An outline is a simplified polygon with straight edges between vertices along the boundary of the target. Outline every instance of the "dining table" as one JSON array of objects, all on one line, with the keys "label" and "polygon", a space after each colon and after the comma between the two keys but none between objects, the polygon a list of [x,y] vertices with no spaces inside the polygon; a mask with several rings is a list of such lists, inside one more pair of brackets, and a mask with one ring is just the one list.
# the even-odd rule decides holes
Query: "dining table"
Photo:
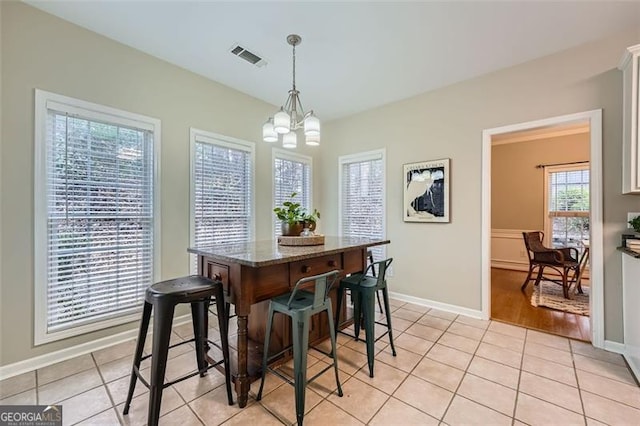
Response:
[{"label": "dining table", "polygon": [[[237,340],[232,358],[232,374],[240,408],[247,405],[250,382],[260,376],[262,354],[269,300],[292,290],[299,279],[339,269],[341,276],[366,270],[369,247],[389,244],[391,240],[378,238],[325,236],[323,244],[311,245],[281,245],[278,240],[268,240],[237,243],[212,244],[190,247],[187,252],[197,255],[198,274],[222,282],[226,301],[234,306],[237,323]],[[283,318],[275,318],[271,340],[269,344],[270,351],[277,353],[291,344],[291,325]],[[315,345],[329,336],[327,317],[318,315],[312,321],[309,341]],[[330,294],[334,307],[337,300],[337,282]],[[346,309],[343,302],[343,317]]]}]

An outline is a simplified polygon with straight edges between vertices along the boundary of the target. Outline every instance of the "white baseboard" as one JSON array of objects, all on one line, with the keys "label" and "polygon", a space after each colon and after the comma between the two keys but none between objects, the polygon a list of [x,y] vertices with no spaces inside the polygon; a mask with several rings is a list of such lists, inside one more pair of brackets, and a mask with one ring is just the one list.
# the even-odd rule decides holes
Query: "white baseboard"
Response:
[{"label": "white baseboard", "polygon": [[608,350],[608,351],[617,353],[622,354],[624,355],[625,351],[625,345],[617,342],[606,340],[605,339],[603,349]]},{"label": "white baseboard", "polygon": [[529,264],[527,263],[518,262],[506,260],[500,260],[496,259],[491,261],[491,267],[494,268],[505,269],[510,270],[514,270],[526,272],[529,270]]},{"label": "white baseboard", "polygon": [[627,351],[625,344],[605,340],[603,349],[613,352],[617,353],[622,354],[637,380],[640,381],[640,366],[632,357],[628,356]]},{"label": "white baseboard", "polygon": [[[38,369],[105,348],[136,338],[139,330],[137,328],[95,340],[38,356],[6,365],[0,366],[0,381],[21,374]],[[191,313],[174,318],[174,327],[191,321]]]},{"label": "white baseboard", "polygon": [[389,291],[389,296],[395,299],[423,306],[457,314],[479,319],[487,319],[483,318],[482,310],[477,310],[430,300]]}]

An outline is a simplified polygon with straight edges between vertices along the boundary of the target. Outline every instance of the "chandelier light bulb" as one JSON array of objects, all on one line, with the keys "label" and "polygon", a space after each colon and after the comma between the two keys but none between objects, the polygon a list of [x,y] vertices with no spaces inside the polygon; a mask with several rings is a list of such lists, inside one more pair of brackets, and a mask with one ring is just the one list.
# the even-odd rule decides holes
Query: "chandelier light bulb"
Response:
[{"label": "chandelier light bulb", "polygon": [[316,135],[306,135],[306,145],[313,146],[319,146],[320,144],[320,135],[318,134]]},{"label": "chandelier light bulb", "polygon": [[263,125],[263,140],[266,142],[277,142],[278,138],[278,135],[274,128],[273,122],[271,118]]},{"label": "chandelier light bulb", "polygon": [[312,112],[304,121],[304,132],[306,136],[315,136],[320,134],[320,122],[318,118]]},{"label": "chandelier light bulb", "polygon": [[283,148],[292,149],[296,148],[297,144],[297,136],[295,132],[291,131],[283,136]]},{"label": "chandelier light bulb", "polygon": [[274,116],[273,123],[275,131],[280,134],[285,134],[289,133],[290,129],[291,120],[290,115],[286,113],[282,107]]}]

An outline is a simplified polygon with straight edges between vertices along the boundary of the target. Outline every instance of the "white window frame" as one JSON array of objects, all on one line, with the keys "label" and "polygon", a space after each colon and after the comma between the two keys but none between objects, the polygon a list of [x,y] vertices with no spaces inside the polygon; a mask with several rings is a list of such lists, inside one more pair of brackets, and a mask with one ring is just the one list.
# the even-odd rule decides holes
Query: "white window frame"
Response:
[{"label": "white window frame", "polygon": [[34,166],[34,314],[34,345],[39,345],[107,328],[139,319],[139,313],[133,313],[51,332],[47,331],[47,303],[48,281],[47,275],[48,253],[47,241],[48,237],[47,219],[48,215],[47,202],[47,124],[48,108],[66,111],[70,114],[77,114],[85,118],[126,126],[140,128],[151,131],[153,136],[153,224],[153,282],[160,281],[161,243],[160,157],[161,121],[158,119],[57,94],[37,89],[35,93]]},{"label": "white window frame", "polygon": [[[548,247],[552,247],[552,221],[550,215],[549,207],[550,177],[551,173],[578,171],[586,170],[590,172],[590,164],[587,162],[583,164],[548,166],[544,167],[544,189],[543,204],[544,208],[543,212],[544,216],[544,239],[543,243]],[[591,199],[590,201],[590,210],[582,215],[575,215],[589,218],[590,219],[591,205]],[[591,180],[591,174],[588,179]]]},{"label": "white window frame", "polygon": [[[309,168],[309,192],[308,196],[309,202],[309,206],[301,206],[306,208],[309,213],[313,211],[313,157],[277,148],[273,148],[272,153],[271,167],[272,175],[271,179],[272,185],[272,206],[276,208],[276,195],[275,172],[275,159],[282,159],[306,164]],[[272,230],[271,235],[275,236],[277,231],[276,224],[276,218],[275,213],[272,212],[273,217],[272,224]]]},{"label": "white window frame", "polygon": [[[196,142],[207,143],[231,149],[249,152],[251,164],[254,171],[251,178],[250,184],[252,192],[252,198],[250,203],[252,214],[250,223],[249,236],[250,241],[256,238],[255,223],[256,190],[255,183],[256,176],[255,169],[255,143],[232,137],[219,134],[195,128],[190,128],[190,198],[189,209],[190,213],[189,224],[189,239],[191,248],[195,245],[195,182],[193,178],[195,170],[195,152]],[[197,274],[197,268],[192,260],[194,255],[189,255],[189,267],[190,273]]]},{"label": "white window frame", "polygon": [[[387,208],[386,185],[387,176],[386,157],[386,149],[381,149],[346,155],[338,157],[338,165],[339,173],[338,185],[339,189],[338,198],[338,236],[343,237],[343,179],[343,166],[346,164],[377,160],[382,160],[383,175],[382,190],[382,197],[384,206],[382,210],[382,229],[383,239],[386,239],[387,221]],[[386,257],[386,246],[382,246],[382,251]]]}]

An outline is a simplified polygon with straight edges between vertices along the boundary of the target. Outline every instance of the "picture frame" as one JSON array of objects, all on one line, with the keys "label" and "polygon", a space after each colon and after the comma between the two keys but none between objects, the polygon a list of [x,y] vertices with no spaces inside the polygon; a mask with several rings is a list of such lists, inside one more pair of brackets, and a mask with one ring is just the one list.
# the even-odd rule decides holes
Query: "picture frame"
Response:
[{"label": "picture frame", "polygon": [[404,185],[403,210],[403,221],[408,222],[435,223],[450,223],[449,207],[450,187],[450,158],[431,160],[405,164],[403,166]]}]

